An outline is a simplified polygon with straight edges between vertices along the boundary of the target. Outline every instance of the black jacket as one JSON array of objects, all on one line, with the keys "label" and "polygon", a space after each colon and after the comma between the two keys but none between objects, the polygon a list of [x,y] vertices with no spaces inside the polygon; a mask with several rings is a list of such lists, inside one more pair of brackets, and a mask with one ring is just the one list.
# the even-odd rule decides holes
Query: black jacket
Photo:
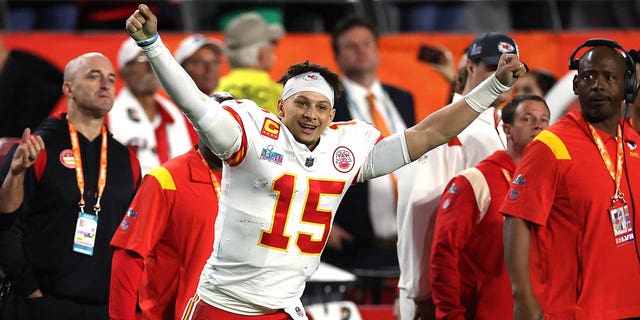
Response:
[{"label": "black jacket", "polygon": [[[109,132],[107,151],[107,179],[103,195],[93,256],[73,252],[74,233],[79,212],[78,203],[80,196],[74,169],[63,165],[63,154],[71,150],[70,138],[66,119],[63,114],[62,118],[51,118],[44,121],[34,132],[44,139],[46,149],[33,166],[27,170],[25,177],[25,196],[21,207],[11,215],[14,221],[3,220],[5,234],[12,240],[1,245],[10,247],[0,248],[0,261],[4,262],[3,269],[8,270],[8,276],[16,280],[16,291],[24,295],[30,293],[39,288],[45,295],[50,294],[79,303],[99,305],[108,303],[112,251],[109,244],[129,205],[140,180],[140,171],[138,161],[127,148],[115,140]],[[90,142],[79,133],[79,140],[85,179],[85,212],[92,212],[96,200],[101,142],[100,136]],[[0,182],[7,175],[17,144],[11,150],[5,159],[0,170]],[[22,259],[14,253],[23,251]],[[7,257],[8,252],[13,252],[12,256]]]}]

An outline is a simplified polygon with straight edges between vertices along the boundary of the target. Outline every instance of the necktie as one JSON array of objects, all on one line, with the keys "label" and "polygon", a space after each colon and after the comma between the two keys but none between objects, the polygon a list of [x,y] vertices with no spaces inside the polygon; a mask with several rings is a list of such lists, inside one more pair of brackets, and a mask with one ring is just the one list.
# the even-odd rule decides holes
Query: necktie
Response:
[{"label": "necktie", "polygon": [[[369,93],[366,95],[366,99],[369,105],[370,114],[374,125],[381,133],[383,137],[387,137],[392,133],[384,119],[380,113],[377,109],[375,100],[375,96],[373,93]],[[391,180],[394,192],[394,198],[397,203],[398,196],[397,191],[398,193],[397,179],[393,173],[390,173],[389,176]]]},{"label": "necktie", "polygon": [[391,135],[391,131],[387,125],[384,119],[380,113],[377,109],[375,100],[375,96],[373,93],[369,93],[366,97],[369,107],[370,114],[374,125],[381,133],[385,137]]}]

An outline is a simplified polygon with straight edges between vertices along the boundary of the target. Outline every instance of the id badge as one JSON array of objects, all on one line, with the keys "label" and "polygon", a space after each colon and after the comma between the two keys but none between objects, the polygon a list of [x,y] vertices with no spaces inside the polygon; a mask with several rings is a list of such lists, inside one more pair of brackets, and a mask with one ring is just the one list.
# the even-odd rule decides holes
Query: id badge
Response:
[{"label": "id badge", "polygon": [[98,222],[98,217],[95,215],[79,212],[76,226],[74,238],[73,251],[76,252],[87,255],[92,256],[95,244],[96,235]]},{"label": "id badge", "polygon": [[634,241],[634,237],[632,224],[628,206],[623,203],[612,206],[609,210],[609,212],[613,229],[614,237],[616,246],[621,246]]}]

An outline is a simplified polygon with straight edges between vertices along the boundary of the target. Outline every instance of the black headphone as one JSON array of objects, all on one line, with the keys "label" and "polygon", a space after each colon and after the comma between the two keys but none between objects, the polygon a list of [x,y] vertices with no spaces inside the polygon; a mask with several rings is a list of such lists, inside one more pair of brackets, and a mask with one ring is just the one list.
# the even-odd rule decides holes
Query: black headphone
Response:
[{"label": "black headphone", "polygon": [[579,50],[585,47],[591,47],[604,46],[612,48],[623,53],[627,66],[627,70],[624,77],[624,98],[626,103],[634,103],[638,90],[638,86],[636,74],[635,62],[629,53],[621,46],[616,42],[612,40],[600,38],[588,39],[585,43],[584,43],[576,48],[571,55],[569,61],[569,70],[578,70],[580,59],[576,59],[575,57]]}]

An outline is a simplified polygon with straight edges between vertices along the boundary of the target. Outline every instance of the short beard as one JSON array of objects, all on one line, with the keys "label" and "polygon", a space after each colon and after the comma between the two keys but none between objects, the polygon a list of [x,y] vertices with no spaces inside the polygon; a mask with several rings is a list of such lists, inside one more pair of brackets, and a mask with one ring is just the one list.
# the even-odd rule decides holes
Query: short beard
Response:
[{"label": "short beard", "polygon": [[604,121],[609,120],[615,115],[612,114],[608,114],[601,111],[603,110],[597,109],[589,109],[587,110],[581,109],[581,112],[586,121],[593,124],[599,123]]}]

